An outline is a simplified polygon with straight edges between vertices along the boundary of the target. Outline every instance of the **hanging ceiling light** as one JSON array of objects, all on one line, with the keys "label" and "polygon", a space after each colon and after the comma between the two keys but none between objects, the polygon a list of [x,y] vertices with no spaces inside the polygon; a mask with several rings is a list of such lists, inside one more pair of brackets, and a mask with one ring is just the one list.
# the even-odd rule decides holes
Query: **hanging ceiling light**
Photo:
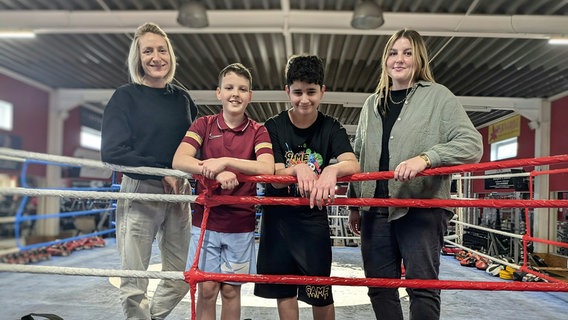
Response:
[{"label": "hanging ceiling light", "polygon": [[208,26],[209,24],[207,16],[207,12],[204,4],[196,1],[190,1],[188,2],[182,2],[178,14],[177,21],[180,25],[192,28],[203,28]]},{"label": "hanging ceiling light", "polygon": [[356,29],[374,29],[379,27],[384,24],[384,19],[382,10],[375,2],[366,0],[361,2],[355,7],[353,15],[351,22],[351,26]]}]

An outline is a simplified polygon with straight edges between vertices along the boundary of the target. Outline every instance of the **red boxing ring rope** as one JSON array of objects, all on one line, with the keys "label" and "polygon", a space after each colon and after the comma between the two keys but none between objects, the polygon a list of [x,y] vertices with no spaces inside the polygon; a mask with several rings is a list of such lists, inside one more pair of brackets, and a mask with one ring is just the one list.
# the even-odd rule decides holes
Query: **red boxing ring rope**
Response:
[{"label": "red boxing ring rope", "polygon": [[[343,206],[375,206],[398,207],[416,207],[421,208],[444,207],[477,207],[500,208],[516,208],[520,207],[535,208],[559,208],[568,207],[568,200],[509,200],[505,199],[501,200],[469,199],[464,200],[454,199],[400,199],[390,198],[386,199],[372,198],[337,198],[331,203],[326,203],[326,205]],[[210,197],[201,195],[196,198],[196,203],[204,205],[213,206],[232,204],[280,205],[309,205],[309,199],[303,198],[239,196],[212,196]]]},{"label": "red boxing ring rope", "polygon": [[[309,200],[304,198],[237,196],[215,196],[211,193],[217,186],[217,182],[195,175],[196,179],[205,186],[204,193],[198,196],[195,202],[204,206],[204,214],[195,258],[191,268],[184,273],[186,282],[190,284],[192,319],[195,319],[195,296],[197,289],[197,283],[207,281],[219,281],[290,284],[308,284],[379,287],[392,288],[404,287],[418,289],[490,290],[568,292],[568,283],[542,274],[528,268],[526,254],[520,270],[532,274],[549,281],[549,283],[537,282],[493,282],[438,280],[400,279],[321,277],[289,275],[227,274],[204,272],[197,268],[203,240],[211,207],[230,204],[279,205],[309,205]],[[422,208],[441,207],[474,207],[513,208],[524,207],[527,233],[523,237],[524,252],[527,252],[527,241],[534,241],[568,248],[568,244],[531,237],[528,215],[528,208],[555,208],[568,207],[568,200],[532,200],[532,177],[544,174],[568,172],[568,168],[538,172],[531,172],[530,177],[530,200],[491,200],[419,199],[385,199],[367,198],[351,199],[339,198],[325,205],[355,206],[418,207]],[[523,159],[435,168],[423,171],[417,176],[449,175],[455,173],[473,172],[514,167],[547,165],[568,162],[568,154],[530,159]],[[394,178],[394,172],[377,172],[361,173],[338,178],[338,182],[390,179]],[[240,182],[292,183],[297,182],[296,177],[267,175],[259,176],[247,176],[239,175]]]},{"label": "red boxing ring rope", "polygon": [[562,282],[556,283],[534,282],[491,282],[469,281],[443,280],[397,279],[371,278],[318,277],[314,276],[283,275],[228,274],[205,272],[196,269],[185,273],[186,282],[219,281],[265,283],[276,284],[306,284],[329,285],[356,286],[364,286],[394,288],[402,287],[422,289],[446,289],[465,290],[510,291],[539,291],[562,292],[568,292],[568,284]]},{"label": "red boxing ring rope", "polygon": [[[476,172],[497,169],[501,169],[524,166],[536,166],[556,164],[568,162],[568,155],[559,155],[546,157],[525,159],[507,160],[496,162],[488,162],[484,163],[459,165],[427,169],[417,175],[418,176],[449,175],[455,173]],[[391,179],[395,176],[393,171],[384,171],[380,172],[370,172],[360,173],[342,177],[337,179],[338,182],[376,180]],[[296,178],[291,176],[279,176],[269,175],[249,176],[239,175],[239,181],[244,182],[288,183],[297,182]]]}]

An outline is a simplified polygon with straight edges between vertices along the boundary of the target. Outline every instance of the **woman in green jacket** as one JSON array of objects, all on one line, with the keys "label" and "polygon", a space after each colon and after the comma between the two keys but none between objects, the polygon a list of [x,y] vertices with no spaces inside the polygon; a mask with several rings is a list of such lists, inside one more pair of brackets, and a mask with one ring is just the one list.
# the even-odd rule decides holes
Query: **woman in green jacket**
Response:
[{"label": "woman in green jacket", "polygon": [[[419,199],[450,199],[450,176],[415,177],[426,168],[479,162],[483,151],[481,135],[474,127],[457,98],[443,85],[435,83],[429,67],[427,51],[423,39],[417,31],[403,29],[391,36],[383,52],[381,77],[375,93],[368,97],[362,109],[354,143],[354,150],[359,159],[363,172],[394,171],[394,179],[351,183],[349,197]],[[374,207],[351,208],[349,219],[350,228],[357,234],[361,235],[364,269],[367,277],[386,278],[401,278],[401,262],[404,262],[406,279],[438,279],[441,249],[449,218],[453,215],[450,208]],[[429,289],[407,289],[410,299],[410,319],[440,319],[440,291]],[[377,319],[403,319],[397,288],[370,287],[369,294]]]}]

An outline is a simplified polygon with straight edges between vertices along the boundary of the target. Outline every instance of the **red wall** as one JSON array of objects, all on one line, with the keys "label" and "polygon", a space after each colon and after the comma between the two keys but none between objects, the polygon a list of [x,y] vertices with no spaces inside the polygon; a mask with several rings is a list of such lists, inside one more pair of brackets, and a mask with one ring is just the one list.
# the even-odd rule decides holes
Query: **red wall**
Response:
[{"label": "red wall", "polygon": [[[5,133],[11,135],[20,137],[22,141],[22,150],[41,153],[47,153],[48,120],[49,104],[49,92],[27,84],[4,75],[0,74],[0,99],[12,103],[14,107],[14,116],[13,131],[0,130],[0,133]],[[69,114],[64,124],[63,143],[63,156],[73,156],[73,152],[80,146],[80,108],[74,108]],[[45,165],[31,165],[28,172],[32,175],[41,176],[45,176]],[[1,173],[5,173],[13,175],[19,175],[19,170],[0,170]]]},{"label": "red wall", "polygon": [[[551,108],[551,120],[550,151],[550,155],[561,155],[568,154],[568,97],[565,97],[552,103]],[[550,191],[568,191],[568,173],[564,173],[560,174],[551,175],[549,181],[550,187]],[[555,165],[551,165],[549,169],[568,168],[568,164]]]},{"label": "red wall", "polygon": [[[0,132],[20,137],[22,141],[22,149],[28,151],[46,153],[47,149],[47,138],[49,99],[49,93],[46,91],[0,74],[0,99],[13,104],[14,110],[14,121],[12,131],[0,130]],[[45,176],[45,166],[41,165],[32,165],[28,171],[30,175]],[[3,173],[14,174],[19,174],[18,170],[4,170]]]}]

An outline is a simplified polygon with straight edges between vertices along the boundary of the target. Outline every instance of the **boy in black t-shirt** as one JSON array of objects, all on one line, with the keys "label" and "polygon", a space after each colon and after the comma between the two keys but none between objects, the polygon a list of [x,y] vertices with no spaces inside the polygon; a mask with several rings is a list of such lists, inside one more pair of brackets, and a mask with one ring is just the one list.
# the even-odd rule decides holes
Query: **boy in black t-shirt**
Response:
[{"label": "boy in black t-shirt", "polygon": [[[319,104],[325,92],[323,64],[318,56],[301,55],[290,57],[286,70],[286,92],[291,102],[291,108],[266,121],[265,125],[271,137],[275,160],[275,171],[277,175],[291,175],[297,177],[298,183],[289,185],[281,184],[267,185],[266,196],[306,197],[310,199],[310,206],[265,206],[262,218],[258,263],[258,274],[289,274],[315,276],[330,276],[331,268],[331,245],[327,212],[321,205],[333,203],[337,178],[359,172],[359,164],[352,150],[346,130],[337,120],[318,111]],[[261,297],[277,299],[280,319],[299,319],[297,299],[312,305],[315,320],[330,319],[335,318],[331,286],[304,285],[256,284],[254,294]],[[337,162],[330,165],[330,160],[336,158]]]}]

